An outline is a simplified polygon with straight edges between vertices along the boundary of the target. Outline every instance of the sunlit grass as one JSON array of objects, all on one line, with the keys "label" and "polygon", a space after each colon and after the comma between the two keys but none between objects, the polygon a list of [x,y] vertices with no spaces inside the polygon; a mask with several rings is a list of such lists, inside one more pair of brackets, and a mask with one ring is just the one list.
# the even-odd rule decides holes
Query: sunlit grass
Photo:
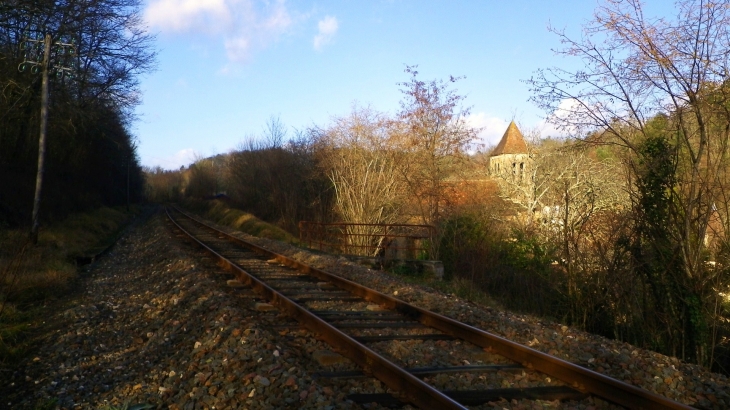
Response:
[{"label": "sunlit grass", "polygon": [[230,227],[251,235],[280,241],[294,244],[298,243],[298,239],[284,230],[276,226],[259,219],[253,215],[231,207],[223,201],[217,200],[208,200],[188,199],[183,202],[184,207],[217,224]]}]

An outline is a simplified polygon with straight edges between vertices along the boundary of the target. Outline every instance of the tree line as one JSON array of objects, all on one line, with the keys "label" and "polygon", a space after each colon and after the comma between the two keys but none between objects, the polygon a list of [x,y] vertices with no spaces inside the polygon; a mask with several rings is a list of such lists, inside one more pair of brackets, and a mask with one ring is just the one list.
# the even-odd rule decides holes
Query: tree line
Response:
[{"label": "tree line", "polygon": [[[394,115],[378,112],[369,107],[353,106],[350,114],[332,119],[332,123],[324,126],[313,125],[288,138],[288,131],[277,117],[272,117],[261,134],[247,136],[238,148],[230,153],[198,160],[186,170],[166,171],[159,168],[147,170],[149,197],[158,200],[172,200],[188,197],[211,197],[224,191],[234,204],[250,211],[263,218],[295,231],[299,221],[304,219],[324,222],[340,220],[374,223],[407,222],[421,224],[438,225],[449,211],[450,192],[454,189],[453,179],[475,140],[478,131],[465,125],[469,109],[461,105],[463,98],[450,87],[460,79],[421,81],[415,66],[408,66],[405,70],[410,79],[400,84],[404,96],[401,111]],[[436,256],[439,241],[432,237],[432,250]]]},{"label": "tree line", "polygon": [[488,169],[489,153],[475,146],[477,131],[464,122],[469,111],[454,86],[459,79],[421,81],[416,67],[407,67],[400,109],[391,115],[360,106],[324,125],[313,125],[290,136],[277,118],[272,118],[261,136],[249,136],[244,144],[229,154],[200,160],[183,171],[148,170],[149,194],[159,200],[177,200],[188,196],[209,197],[224,191],[232,202],[295,233],[298,220],[429,224],[437,228],[428,244],[431,257],[444,261],[447,277],[468,280],[511,309],[547,316],[598,333],[728,373],[730,329],[730,281],[728,169],[730,121],[729,44],[730,2],[679,1],[675,18],[647,18],[639,0],[609,0],[602,2],[578,41],[555,29],[565,46],[564,55],[582,60],[581,70],[571,71],[557,67],[539,70],[528,81],[534,100],[569,137],[556,139],[529,132],[525,174],[496,174]]},{"label": "tree line", "polygon": [[[145,30],[140,13],[141,2],[137,0],[48,1],[28,0],[3,0],[0,4],[0,129],[0,226],[17,227],[29,225],[38,161],[41,96],[41,78],[39,62],[43,56],[42,41],[45,35],[50,35],[51,42],[46,165],[40,216],[45,221],[61,218],[71,212],[84,210],[103,205],[118,205],[141,200],[144,190],[143,176],[130,126],[133,119],[132,110],[139,101],[138,81],[140,75],[153,69],[155,56],[151,43],[153,39]],[[62,63],[70,69],[62,72],[52,68]],[[63,49],[58,43],[70,45]]]}]

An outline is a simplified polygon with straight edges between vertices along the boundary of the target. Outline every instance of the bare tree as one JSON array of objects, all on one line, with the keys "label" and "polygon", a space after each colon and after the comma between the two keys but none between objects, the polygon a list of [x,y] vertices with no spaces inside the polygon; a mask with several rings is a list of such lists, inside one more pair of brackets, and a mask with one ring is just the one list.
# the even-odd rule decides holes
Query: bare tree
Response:
[{"label": "bare tree", "polygon": [[602,239],[601,229],[608,230],[613,227],[600,227],[606,213],[616,213],[628,207],[630,203],[619,163],[610,159],[599,161],[591,158],[583,146],[563,147],[554,164],[561,170],[558,175],[554,175],[543,211],[543,230],[560,248],[558,263],[565,276],[565,289],[568,302],[571,322],[585,326],[588,319],[587,312],[592,311],[605,298],[597,298],[597,292],[589,291],[602,287],[601,281],[595,281],[596,277],[594,273],[598,264],[596,252],[597,241]]},{"label": "bare tree", "polygon": [[535,223],[554,227],[557,223],[566,229],[575,229],[582,225],[595,213],[605,210],[628,205],[628,199],[625,187],[625,178],[621,177],[622,171],[617,161],[613,159],[598,160],[592,157],[586,145],[572,142],[562,142],[550,140],[543,140],[537,145],[531,144],[528,148],[528,164],[524,168],[526,175],[516,180],[512,175],[498,174],[493,175],[497,181],[501,197],[518,205],[525,216],[522,221],[527,229],[541,229]]},{"label": "bare tree", "polygon": [[552,114],[551,120],[563,129],[578,135],[595,132],[593,141],[617,144],[627,147],[633,154],[631,161],[635,174],[634,192],[637,244],[635,259],[653,288],[654,301],[667,325],[666,343],[668,352],[707,365],[712,361],[711,328],[716,325],[717,292],[727,287],[728,278],[720,270],[707,268],[705,239],[710,220],[722,198],[718,194],[716,174],[726,164],[728,155],[727,142],[730,132],[729,88],[726,83],[730,56],[730,1],[685,0],[677,2],[677,14],[674,19],[645,17],[640,0],[605,0],[596,11],[594,20],[584,27],[583,35],[578,41],[555,29],[565,47],[560,54],[581,59],[585,68],[575,71],[553,68],[541,70],[530,80],[535,102]]},{"label": "bare tree", "polygon": [[[403,183],[397,171],[398,166],[396,152],[390,144],[391,121],[382,114],[376,112],[369,108],[354,107],[351,114],[347,117],[335,118],[333,124],[322,133],[320,160],[335,190],[335,211],[343,221],[357,223],[373,224],[398,222],[401,214]],[[368,250],[373,244],[375,228],[364,226],[354,226],[348,237],[355,241],[356,249]]]},{"label": "bare tree", "polygon": [[[140,12],[142,4],[139,0],[68,0],[45,2],[30,0],[0,0],[0,90],[0,150],[7,154],[0,158],[0,168],[5,175],[11,169],[14,175],[4,179],[18,181],[12,189],[16,197],[26,199],[25,175],[31,172],[37,174],[31,236],[35,238],[39,211],[48,219],[53,210],[63,215],[63,207],[81,209],[80,203],[94,203],[92,197],[110,205],[116,202],[109,190],[117,190],[116,185],[103,180],[119,173],[129,174],[130,188],[141,188],[141,172],[135,155],[126,148],[134,149],[128,129],[133,107],[139,100],[138,80],[140,75],[153,69],[155,54],[151,47],[153,37],[147,33]],[[38,123],[43,131],[47,119],[47,135],[38,142],[27,131]],[[116,151],[104,149],[102,138],[110,138],[121,143]],[[33,149],[38,152],[37,168],[29,163],[27,152]],[[33,71],[39,71],[52,76],[41,86]],[[39,45],[42,37],[47,48],[35,51],[31,44]],[[123,161],[128,165],[124,171],[116,165]],[[55,69],[53,73],[38,68],[42,66]],[[0,182],[0,190],[5,191],[8,184]],[[46,107],[38,116],[38,107]],[[41,185],[45,197],[41,201]],[[94,159],[106,156],[101,162]],[[24,74],[17,71],[26,67]]]},{"label": "bare tree", "polygon": [[284,143],[280,142],[286,136],[286,127],[275,117],[271,117],[263,135],[247,135],[236,150],[225,156],[225,165],[222,173],[224,186],[234,205],[254,214],[261,219],[274,223],[291,232],[296,232],[300,220],[328,220],[325,210],[330,211],[330,198],[331,194],[326,176],[320,175],[317,171],[313,146],[317,138],[316,133],[305,131],[296,133],[294,138]]},{"label": "bare tree", "polygon": [[[399,84],[402,88],[403,98],[398,116],[399,124],[397,146],[403,158],[399,161],[401,174],[410,194],[414,199],[422,223],[438,226],[443,216],[443,206],[448,199],[447,192],[454,186],[446,180],[456,175],[457,166],[475,140],[478,131],[467,124],[466,119],[471,110],[461,105],[465,97],[458,94],[449,87],[462,77],[450,77],[448,81],[436,80],[425,82],[418,78],[417,66],[407,66],[405,72],[410,75],[410,80]],[[437,245],[438,241],[435,237],[433,241],[432,257],[438,257]]]},{"label": "bare tree", "polygon": [[279,116],[271,115],[266,124],[263,135],[265,139],[265,143],[268,148],[281,148],[285,141],[287,133],[286,127],[281,120]]}]

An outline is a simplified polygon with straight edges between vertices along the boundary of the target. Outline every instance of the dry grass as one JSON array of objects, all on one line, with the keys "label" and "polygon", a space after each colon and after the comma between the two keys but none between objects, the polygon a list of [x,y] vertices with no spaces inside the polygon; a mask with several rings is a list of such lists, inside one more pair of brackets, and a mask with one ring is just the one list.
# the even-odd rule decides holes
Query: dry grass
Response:
[{"label": "dry grass", "polygon": [[4,362],[22,356],[24,349],[24,332],[38,312],[37,308],[47,300],[65,294],[73,280],[77,277],[77,260],[84,257],[88,258],[100,252],[113,242],[120,230],[133,215],[120,209],[102,208],[92,212],[73,215],[61,222],[40,231],[37,245],[33,246],[28,239],[28,232],[24,230],[10,230],[0,231],[0,361]]},{"label": "dry grass", "polygon": [[223,201],[217,200],[203,200],[189,199],[183,202],[184,207],[219,225],[228,226],[254,236],[272,239],[292,244],[298,244],[298,239],[286,231],[276,226],[261,220],[257,218],[253,215],[231,207]]}]

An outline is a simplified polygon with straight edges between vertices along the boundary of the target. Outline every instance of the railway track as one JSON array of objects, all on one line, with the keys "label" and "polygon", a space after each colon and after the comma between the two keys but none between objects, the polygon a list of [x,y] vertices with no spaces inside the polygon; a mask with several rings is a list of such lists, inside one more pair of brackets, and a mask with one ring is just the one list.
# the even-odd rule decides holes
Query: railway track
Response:
[{"label": "railway track", "polygon": [[[281,311],[297,321],[359,367],[358,371],[324,372],[313,376],[325,379],[354,379],[372,376],[384,383],[393,393],[349,395],[348,399],[362,403],[376,402],[385,406],[410,403],[424,409],[459,409],[501,399],[564,400],[579,400],[591,395],[632,409],[686,409],[690,407],[454,320],[420,308],[356,283],[303,264],[227,234],[173,207],[167,211],[170,221],[191,240],[203,248],[225,269]],[[527,387],[513,388],[493,388],[494,377],[508,377],[513,372],[516,378],[524,378],[526,373],[540,373],[547,376]],[[462,375],[467,381],[468,389],[451,389],[439,376],[445,374]],[[451,360],[447,363],[429,363],[428,350],[449,349]],[[398,352],[400,341],[421,341],[424,348],[418,351]],[[492,360],[487,364],[471,364],[475,357]]]}]

